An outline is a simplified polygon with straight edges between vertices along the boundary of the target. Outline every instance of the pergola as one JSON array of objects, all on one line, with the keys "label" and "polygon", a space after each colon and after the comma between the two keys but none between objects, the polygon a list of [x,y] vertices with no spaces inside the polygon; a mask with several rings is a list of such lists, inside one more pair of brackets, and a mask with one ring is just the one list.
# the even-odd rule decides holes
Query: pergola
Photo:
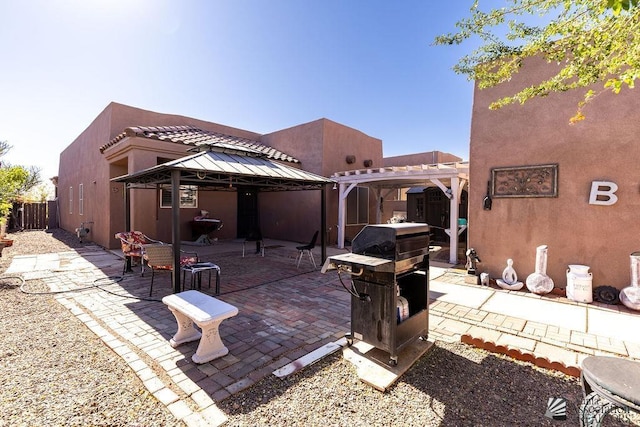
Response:
[{"label": "pergola", "polygon": [[457,236],[465,229],[458,227],[460,197],[463,189],[469,178],[469,162],[457,162],[455,163],[442,163],[429,165],[397,166],[374,169],[367,169],[347,171],[335,173],[331,178],[339,184],[338,223],[338,247],[344,248],[346,218],[346,199],[351,190],[359,186],[364,186],[373,191],[376,198],[376,223],[381,223],[381,201],[389,194],[396,189],[417,186],[436,186],[441,189],[450,202],[450,220],[449,229],[445,230],[450,238],[450,250],[449,261],[453,264],[457,263],[458,240]]},{"label": "pergola", "polygon": [[[130,228],[130,206],[128,194],[131,189],[147,188],[154,189],[161,185],[170,185],[172,198],[172,238],[174,250],[172,281],[175,293],[180,292],[180,217],[179,213],[180,199],[180,186],[188,185],[211,188],[220,191],[236,191],[237,186],[250,186],[259,191],[323,190],[325,186],[334,182],[324,177],[269,159],[265,154],[249,149],[222,143],[209,145],[208,151],[203,151],[130,174],[114,178],[111,181],[125,183],[127,197],[125,205],[126,213],[126,228]],[[321,191],[321,229],[326,229],[326,198],[325,191]],[[326,247],[325,234],[321,233],[322,260],[326,259]]]}]

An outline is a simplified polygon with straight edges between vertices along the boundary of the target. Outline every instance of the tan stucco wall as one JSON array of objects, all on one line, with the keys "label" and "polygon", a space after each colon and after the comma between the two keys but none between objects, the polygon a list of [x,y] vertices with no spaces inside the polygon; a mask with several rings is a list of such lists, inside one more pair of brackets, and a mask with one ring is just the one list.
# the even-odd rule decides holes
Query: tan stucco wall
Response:
[{"label": "tan stucco wall", "polygon": [[[98,149],[99,145],[108,141],[111,131],[111,108],[107,107],[94,120],[60,155],[58,179],[58,194],[60,227],[72,232],[83,222],[93,221],[88,239],[104,246],[109,246],[109,240],[113,240],[113,236],[108,236],[110,217],[108,202],[111,198],[110,187],[107,183],[109,179],[109,168]],[[84,185],[84,214],[79,216],[78,188],[80,183]],[[70,187],[73,187],[73,207],[70,213]]]},{"label": "tan stucco wall", "polygon": [[385,167],[429,164],[446,163],[463,161],[461,158],[452,154],[439,151],[431,151],[429,152],[417,153],[404,155],[385,157],[383,161]]},{"label": "tan stucco wall", "polygon": [[[146,110],[117,103],[112,103],[106,108],[112,110],[111,125],[111,129],[112,133],[109,139],[113,138],[122,132],[126,127],[135,126],[166,126],[187,125],[197,127],[201,129],[255,140],[259,138],[260,134],[253,132],[224,125],[203,120],[180,115],[161,113]],[[108,140],[101,143],[108,142]]]},{"label": "tan stucco wall", "polygon": [[[157,157],[176,158],[184,156],[188,147],[177,144],[146,140],[139,138],[130,138],[106,150],[103,155],[98,149],[130,126],[158,126],[191,125],[207,130],[247,138],[258,139],[260,135],[253,132],[182,116],[153,112],[111,102],[94,120],[60,155],[58,188],[61,228],[72,231],[84,221],[92,221],[90,240],[104,247],[115,248],[120,246],[112,235],[124,229],[124,218],[123,185],[109,182],[113,177],[140,170],[157,164]],[[132,226],[154,237],[166,235],[168,226],[161,221],[164,216],[159,210],[154,190],[134,190],[131,198],[132,204],[145,207],[134,209],[135,214],[132,218]],[[228,221],[222,231],[221,237],[228,237],[235,233],[235,196],[220,196],[220,202],[225,206],[217,209]],[[182,236],[191,237],[188,222],[194,215],[194,210],[182,210],[181,216],[185,225],[181,231]],[[82,182],[84,189],[84,215],[78,215],[78,187]],[[73,211],[69,213],[69,187],[73,187]],[[207,194],[201,202],[209,206],[213,195]]]},{"label": "tan stucco wall", "polygon": [[[371,160],[373,167],[382,165],[382,141],[368,136],[359,131],[326,119],[322,119],[265,135],[183,116],[153,112],[112,102],[96,118],[60,155],[59,183],[60,219],[62,228],[72,231],[83,221],[94,221],[89,239],[100,245],[116,249],[120,244],[112,237],[116,232],[124,230],[124,185],[110,182],[111,178],[154,166],[162,159],[174,159],[184,156],[188,147],[177,144],[139,138],[126,138],[100,154],[99,148],[131,126],[160,126],[191,125],[207,130],[261,141],[299,159],[303,169],[325,176],[348,169],[362,169],[364,160]],[[264,236],[300,241],[308,241],[312,232],[320,228],[320,191],[268,193],[259,195],[259,208]],[[202,209],[210,210],[212,217],[223,219],[225,225],[216,235],[220,238],[236,238],[237,210],[237,198],[235,193],[201,191],[199,195],[199,209],[181,209],[181,234],[184,241],[192,238],[188,222]],[[131,191],[132,218],[130,226],[161,240],[170,240],[170,209],[160,209],[156,190],[138,190]],[[337,222],[337,193],[327,188],[327,228],[334,227]],[[79,183],[84,183],[84,215],[79,217],[77,195]],[[69,214],[69,187],[73,187],[73,211]],[[346,155],[354,155],[357,161],[350,166],[346,161]]]},{"label": "tan stucco wall", "polygon": [[[559,288],[566,287],[566,269],[569,264],[589,265],[593,274],[593,285],[611,285],[621,288],[629,285],[629,254],[640,249],[638,214],[640,210],[640,168],[636,165],[640,155],[638,139],[640,132],[640,99],[637,92],[625,89],[620,95],[602,94],[585,109],[586,120],[574,125],[568,123],[575,112],[582,93],[568,92],[493,111],[488,109],[488,104],[518,88],[532,84],[538,76],[550,74],[550,66],[538,58],[527,62],[511,82],[492,89],[474,91],[470,152],[469,246],[476,249],[482,261],[478,269],[491,273],[491,277],[500,277],[508,259],[512,257],[519,279],[523,280],[534,271],[536,246],[548,244],[548,274]],[[559,163],[558,198],[494,198],[491,211],[482,210],[482,204],[492,167],[513,167],[549,163]],[[617,203],[612,206],[599,206],[588,204],[592,181],[611,181],[619,186]]]},{"label": "tan stucco wall", "polygon": [[[360,169],[364,168],[364,160],[372,160],[372,167],[380,167],[382,163],[382,141],[367,135],[360,131],[327,119],[318,120],[264,135],[259,139],[265,144],[276,148],[299,159],[304,170],[328,177],[339,171]],[[320,214],[319,210],[321,197],[319,191],[311,191],[299,192],[295,191],[276,195],[262,195],[260,199],[261,224],[264,234],[277,238],[303,242],[309,240],[314,231],[320,229]],[[329,187],[325,190],[327,197],[327,237],[330,243],[335,243],[338,205],[337,191]],[[355,162],[351,164],[347,163],[347,156],[355,156]],[[376,219],[373,205],[370,212],[371,222]],[[352,236],[361,227],[352,227]],[[304,220],[294,221],[296,217]]]}]

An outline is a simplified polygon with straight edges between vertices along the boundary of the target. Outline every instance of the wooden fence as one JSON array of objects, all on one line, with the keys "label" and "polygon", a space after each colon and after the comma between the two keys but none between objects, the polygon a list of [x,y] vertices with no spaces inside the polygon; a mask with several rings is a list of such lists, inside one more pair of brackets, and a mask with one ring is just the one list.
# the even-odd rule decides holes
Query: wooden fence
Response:
[{"label": "wooden fence", "polygon": [[9,230],[23,229],[26,230],[37,230],[46,229],[48,225],[47,221],[48,215],[47,202],[42,203],[36,203],[14,204],[12,211],[9,218],[8,227]]}]

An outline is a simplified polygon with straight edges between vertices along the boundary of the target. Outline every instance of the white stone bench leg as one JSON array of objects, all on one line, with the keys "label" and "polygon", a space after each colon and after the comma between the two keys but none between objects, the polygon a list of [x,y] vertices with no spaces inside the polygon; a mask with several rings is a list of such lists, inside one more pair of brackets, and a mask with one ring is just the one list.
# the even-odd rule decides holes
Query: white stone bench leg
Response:
[{"label": "white stone bench leg", "polygon": [[[175,347],[183,343],[197,340],[201,340],[191,360],[195,363],[201,364],[226,355],[229,351],[222,341],[219,332],[219,326],[222,321],[238,314],[238,309],[232,305],[195,290],[191,290],[164,297],[162,301],[168,306],[178,323],[178,330],[170,342],[171,346]],[[202,333],[194,327],[194,323],[200,328]]]},{"label": "white stone bench leg", "polygon": [[201,338],[201,334],[193,325],[193,321],[188,317],[183,314],[179,311],[171,307],[168,307],[173,314],[177,321],[178,329],[176,333],[170,341],[170,345],[174,348],[183,343],[190,342],[197,340]]},{"label": "white stone bench leg", "polygon": [[192,357],[192,361],[195,363],[201,364],[226,355],[229,351],[222,341],[219,332],[219,326],[223,319],[222,319],[202,325],[198,325],[202,330],[202,336],[195,354]]}]

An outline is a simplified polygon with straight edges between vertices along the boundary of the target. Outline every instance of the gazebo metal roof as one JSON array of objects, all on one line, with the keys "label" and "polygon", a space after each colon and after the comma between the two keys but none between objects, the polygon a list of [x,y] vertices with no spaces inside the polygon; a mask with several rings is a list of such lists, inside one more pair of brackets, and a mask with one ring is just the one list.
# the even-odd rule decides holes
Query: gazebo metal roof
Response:
[{"label": "gazebo metal roof", "polygon": [[216,187],[221,190],[232,189],[239,185],[253,186],[262,191],[285,191],[318,189],[333,181],[321,176],[268,159],[262,154],[257,151],[222,145],[212,148],[216,151],[206,151],[200,152],[137,172],[112,179],[113,181],[127,183],[132,188],[154,187],[158,184],[171,184],[171,171],[180,171],[180,185],[194,185],[204,187]]}]

